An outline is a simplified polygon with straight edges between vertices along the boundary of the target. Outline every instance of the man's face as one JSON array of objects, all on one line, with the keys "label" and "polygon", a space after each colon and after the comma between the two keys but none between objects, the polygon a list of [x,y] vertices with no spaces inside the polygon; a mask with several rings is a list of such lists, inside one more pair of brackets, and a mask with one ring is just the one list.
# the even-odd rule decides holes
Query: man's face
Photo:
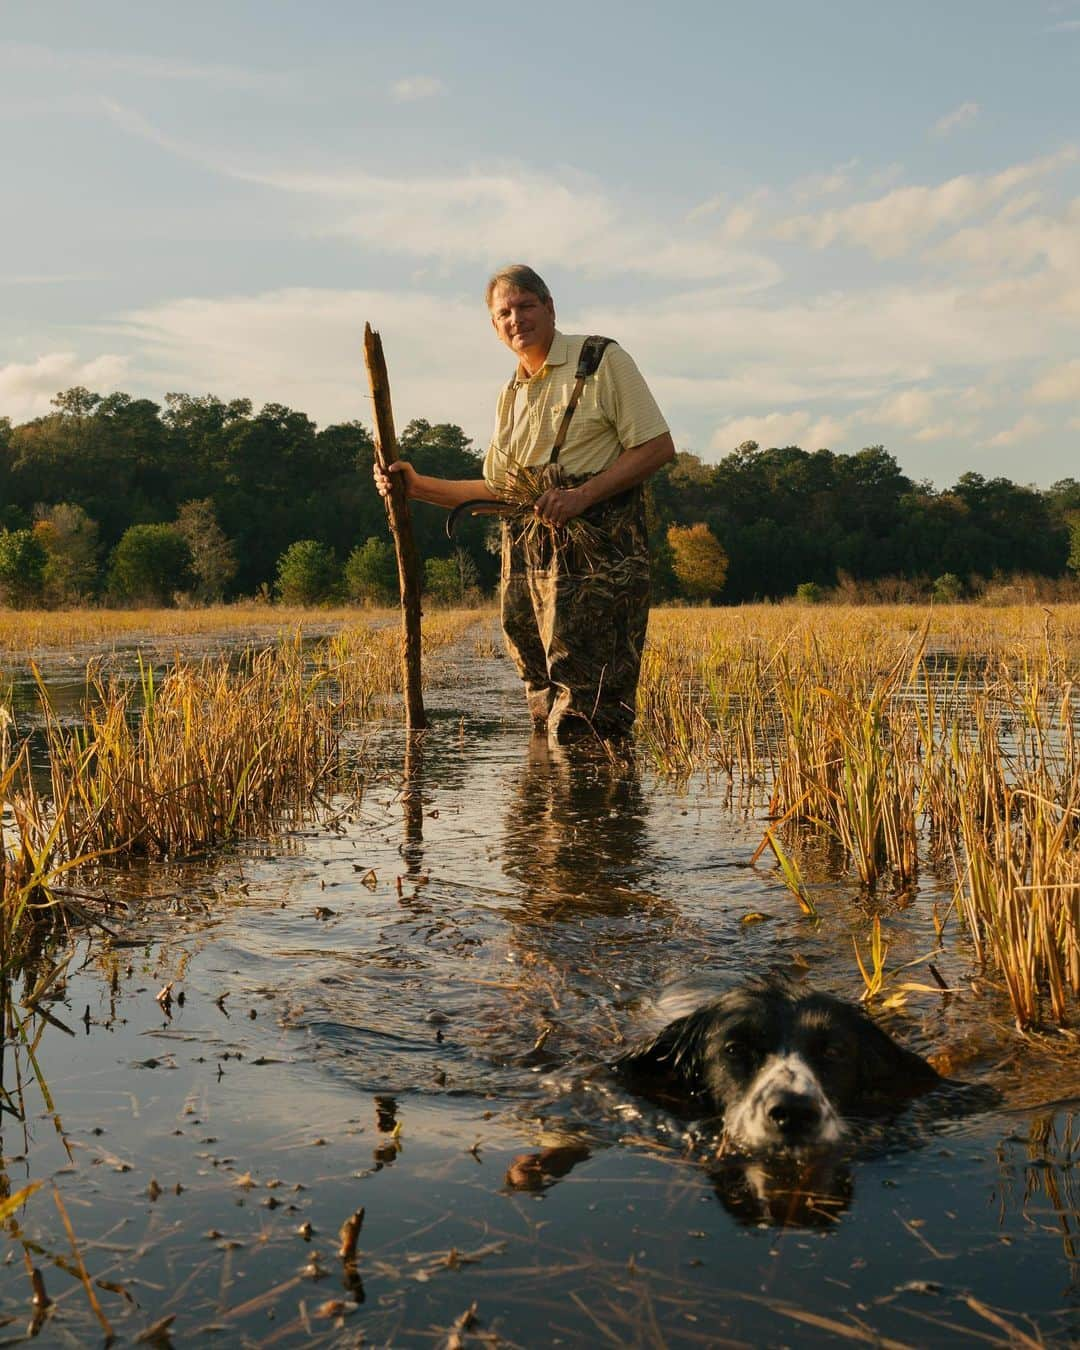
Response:
[{"label": "man's face", "polygon": [[555,333],[555,314],[553,300],[542,301],[534,293],[501,283],[492,293],[490,313],[493,325],[501,341],[519,357],[526,353],[539,353],[545,357]]}]

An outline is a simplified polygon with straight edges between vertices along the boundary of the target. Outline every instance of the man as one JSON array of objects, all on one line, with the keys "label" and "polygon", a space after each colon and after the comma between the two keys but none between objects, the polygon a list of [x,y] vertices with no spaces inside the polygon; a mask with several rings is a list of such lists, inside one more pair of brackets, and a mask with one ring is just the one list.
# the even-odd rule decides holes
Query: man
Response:
[{"label": "man", "polygon": [[[518,359],[516,372],[499,396],[494,434],[484,462],[483,480],[447,480],[420,474],[404,460],[390,466],[404,480],[406,496],[452,509],[469,502],[518,503],[503,521],[501,597],[502,621],[510,652],[523,679],[534,725],[562,742],[592,733],[605,740],[622,738],[631,728],[648,612],[649,564],[641,485],[676,453],[667,425],[632,359],[614,342],[604,350],[597,368],[585,378],[560,448],[555,445],[573,393],[584,337],[560,334],[555,325],[555,307],[548,287],[530,267],[514,264],[497,272],[488,282],[486,298],[494,331]],[[385,497],[392,480],[375,465],[376,487]]]}]

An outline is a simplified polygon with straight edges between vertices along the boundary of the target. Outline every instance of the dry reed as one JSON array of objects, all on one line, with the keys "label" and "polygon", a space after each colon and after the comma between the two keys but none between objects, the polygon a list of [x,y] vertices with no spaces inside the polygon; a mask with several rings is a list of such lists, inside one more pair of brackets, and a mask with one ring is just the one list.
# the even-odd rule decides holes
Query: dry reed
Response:
[{"label": "dry reed", "polygon": [[[67,873],[101,859],[137,854],[162,857],[188,853],[231,838],[264,834],[284,820],[312,813],[327,788],[341,783],[343,733],[361,724],[378,700],[396,693],[400,678],[400,631],[375,624],[346,629],[309,650],[300,631],[260,651],[250,647],[238,662],[219,656],[192,662],[178,657],[162,672],[139,656],[137,682],[89,663],[83,725],[71,728],[53,714],[44,680],[37,677],[48,754],[49,794],[40,793],[30,772],[28,742],[16,738],[10,714],[0,708],[0,806],[4,813],[0,874],[4,928],[1,959],[7,963],[15,936],[26,916],[58,905],[57,882]],[[426,624],[425,647],[434,655],[476,622],[475,612],[445,612]]]},{"label": "dry reed", "polygon": [[722,772],[744,790],[756,791],[775,823],[763,844],[774,847],[778,828],[824,831],[838,843],[853,872],[866,888],[915,889],[921,858],[953,860],[957,901],[976,959],[998,968],[1020,1026],[1036,1024],[1044,1013],[1063,1024],[1080,996],[1080,700],[1074,680],[1080,667],[1080,606],[1052,610],[890,607],[867,609],[780,606],[721,611],[660,611],[653,616],[638,702],[642,743],[664,773]]}]

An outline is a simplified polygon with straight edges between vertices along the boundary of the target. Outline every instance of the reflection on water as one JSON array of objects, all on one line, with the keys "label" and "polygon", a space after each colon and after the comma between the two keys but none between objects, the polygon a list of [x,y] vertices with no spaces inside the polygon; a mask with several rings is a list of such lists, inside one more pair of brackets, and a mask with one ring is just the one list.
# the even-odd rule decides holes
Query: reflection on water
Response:
[{"label": "reflection on water", "polygon": [[[852,1203],[854,1192],[852,1169],[848,1159],[824,1155],[804,1158],[774,1157],[754,1160],[737,1157],[700,1165],[724,1208],[740,1225],[816,1229],[834,1225]],[[512,1190],[536,1193],[547,1191],[592,1156],[593,1148],[581,1141],[549,1145],[542,1149],[514,1156],[506,1172],[506,1185]]]},{"label": "reflection on water", "polygon": [[401,852],[405,863],[405,875],[413,880],[422,873],[423,855],[424,781],[424,750],[425,732],[406,730],[401,795],[404,829],[404,835]]},{"label": "reflection on water", "polygon": [[625,905],[627,889],[635,886],[648,869],[646,809],[636,762],[607,756],[587,744],[552,745],[544,735],[533,734],[523,766],[511,783],[503,827],[502,849],[505,873],[521,885],[521,908],[535,918],[556,918],[578,909],[618,912]]},{"label": "reflection on water", "polygon": [[[1,1069],[3,1185],[9,1195],[35,1179],[57,1183],[106,1316],[127,1340],[168,1317],[177,1343],[302,1345],[471,1343],[460,1317],[476,1303],[474,1331],[508,1344],[826,1344],[842,1339],[959,1346],[1016,1333],[1063,1345],[1080,1334],[1075,1283],[1078,1132],[1069,1096],[1080,1084],[1076,1061],[1059,1053],[1035,1076],[1036,1042],[1013,1038],[1004,1003],[971,982],[963,943],[941,958],[956,994],[912,993],[906,1030],[924,1052],[977,1042],[957,1076],[996,1074],[1006,1102],[935,1121],[913,1112],[896,1136],[849,1158],[788,1163],[721,1160],[623,1092],[601,1090],[603,1061],[634,1031],[637,1004],[670,978],[702,971],[732,984],[778,961],[828,991],[858,996],[850,934],[866,930],[856,891],[842,882],[818,888],[820,923],[801,915],[772,871],[745,869],[763,824],[729,809],[698,779],[677,794],[628,763],[529,737],[513,672],[488,660],[432,700],[432,729],[408,737],[390,725],[381,744],[402,773],[372,783],[362,803],[326,829],[248,846],[195,866],[132,870],[103,881],[130,908],[112,919],[119,943],[94,935],[31,1009],[26,1001],[55,957],[46,951],[10,986]],[[103,1334],[72,1265],[69,1239],[46,1187],[9,1218],[15,1260],[0,1268],[0,1311],[17,1335],[33,1316],[26,1252],[52,1300],[39,1343],[87,1343]],[[886,914],[891,964],[926,955],[934,929],[920,901]],[[364,1210],[354,1264],[339,1256],[343,1224]],[[1005,1068],[993,1066],[992,1044],[1012,1047]],[[27,1055],[30,1045],[49,1093],[46,1099]],[[156,997],[172,982],[171,1008]]]}]

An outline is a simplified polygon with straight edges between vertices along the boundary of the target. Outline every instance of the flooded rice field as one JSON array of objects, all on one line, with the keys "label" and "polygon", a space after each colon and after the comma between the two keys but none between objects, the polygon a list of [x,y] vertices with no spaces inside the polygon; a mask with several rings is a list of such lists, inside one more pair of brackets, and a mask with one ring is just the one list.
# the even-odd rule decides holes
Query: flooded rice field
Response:
[{"label": "flooded rice field", "polygon": [[[433,726],[408,742],[396,721],[368,725],[357,751],[380,769],[313,825],[194,859],[117,871],[111,890],[125,904],[62,953],[71,957],[45,990],[30,971],[12,994],[23,1028],[3,1045],[2,1184],[6,1195],[43,1182],[11,1216],[0,1286],[0,1342],[190,1345],[610,1346],[1075,1344],[1080,1335],[1079,1059],[1067,1035],[1019,1036],[1001,989],[980,975],[954,921],[935,927],[951,900],[951,881],[923,873],[917,895],[871,902],[853,879],[836,880],[827,851],[803,861],[819,914],[803,915],[769,855],[750,867],[766,826],[762,804],[740,805],[724,782],[693,775],[677,787],[646,768],[534,738],[510,663],[461,645],[452,680],[425,695]],[[916,964],[902,1005],[875,1011],[892,1033],[954,1077],[988,1089],[963,1111],[925,1099],[871,1142],[804,1165],[739,1161],[616,1084],[600,1067],[638,1033],[642,1005],[668,983],[695,975],[725,987],[768,972],[854,1000],[864,991],[852,939],[866,956],[872,914],[879,914],[892,968],[930,956],[947,994]]]}]

